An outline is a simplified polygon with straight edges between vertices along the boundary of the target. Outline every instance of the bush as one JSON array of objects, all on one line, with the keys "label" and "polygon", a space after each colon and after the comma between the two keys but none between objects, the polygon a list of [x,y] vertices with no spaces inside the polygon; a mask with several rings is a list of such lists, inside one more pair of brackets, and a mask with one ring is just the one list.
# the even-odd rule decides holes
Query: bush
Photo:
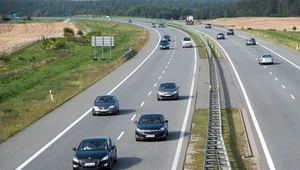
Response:
[{"label": "bush", "polygon": [[297,29],[294,25],[292,28],[293,31],[296,31]]},{"label": "bush", "polygon": [[7,55],[3,54],[1,55],[0,56],[0,61],[7,62],[11,61],[12,59]]},{"label": "bush", "polygon": [[56,49],[62,49],[66,48],[66,42],[62,40],[56,40],[58,41],[54,42],[54,49],[58,50]]},{"label": "bush", "polygon": [[286,31],[286,29],[283,30]]},{"label": "bush", "polygon": [[74,35],[74,30],[71,28],[66,27],[63,29],[64,33],[64,37],[70,36],[74,36],[75,34]]},{"label": "bush", "polygon": [[247,30],[252,30],[252,28],[250,27],[248,27]]},{"label": "bush", "polygon": [[268,31],[276,31],[276,29],[270,28],[272,29],[268,29]]},{"label": "bush", "polygon": [[11,18],[7,16],[2,16],[2,20],[4,21],[8,21],[12,19]]},{"label": "bush", "polygon": [[78,30],[77,33],[77,35],[83,35],[83,32],[80,30]]}]

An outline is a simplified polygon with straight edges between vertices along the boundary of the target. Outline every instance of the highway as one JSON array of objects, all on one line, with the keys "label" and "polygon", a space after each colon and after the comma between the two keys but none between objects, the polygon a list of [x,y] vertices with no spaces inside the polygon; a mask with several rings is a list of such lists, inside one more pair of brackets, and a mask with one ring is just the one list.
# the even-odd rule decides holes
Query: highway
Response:
[{"label": "highway", "polygon": [[[298,160],[300,160],[300,155],[297,153],[300,151],[298,142],[300,138],[300,117],[299,113],[300,107],[299,103],[300,97],[299,85],[300,83],[300,59],[298,54],[274,44],[256,37],[258,45],[252,46],[246,46],[246,38],[253,37],[241,32],[235,31],[235,35],[226,35],[226,28],[214,26],[210,29],[206,29],[204,25],[194,25],[193,28],[214,39],[221,47],[224,51],[224,59],[232,68],[230,73],[238,78],[234,84],[242,89],[243,102],[248,111],[248,116],[253,119],[252,125],[255,130],[256,142],[258,146],[258,150],[260,154],[259,159],[262,169],[299,169]],[[259,65],[257,59],[262,54],[273,54],[275,64],[272,65]],[[226,40],[216,40],[216,35],[221,32],[225,34]]]},{"label": "highway", "polygon": [[[186,150],[188,137],[195,100],[195,88],[198,76],[198,55],[195,48],[181,48],[181,41],[186,34],[178,30],[169,28],[149,28],[150,24],[143,25],[149,30],[150,38],[145,47],[134,57],[119,67],[101,80],[79,94],[45,116],[27,128],[0,144],[0,161],[1,169],[47,170],[72,169],[72,157],[74,153],[72,147],[77,147],[83,138],[93,136],[109,136],[116,143],[118,150],[118,162],[113,165],[113,169],[148,170],[154,170],[182,169]],[[136,142],[134,135],[135,125],[133,122],[138,119],[140,113],[159,112],[164,114],[169,123],[169,136],[167,141],[149,141]],[[91,111],[92,102],[98,94],[114,93],[119,100],[120,106],[120,111],[118,115],[114,116],[92,116]],[[156,94],[156,90],[159,84],[165,81],[175,81],[180,88],[180,100],[157,101]],[[164,34],[171,34],[170,50],[159,50],[158,42]]]}]

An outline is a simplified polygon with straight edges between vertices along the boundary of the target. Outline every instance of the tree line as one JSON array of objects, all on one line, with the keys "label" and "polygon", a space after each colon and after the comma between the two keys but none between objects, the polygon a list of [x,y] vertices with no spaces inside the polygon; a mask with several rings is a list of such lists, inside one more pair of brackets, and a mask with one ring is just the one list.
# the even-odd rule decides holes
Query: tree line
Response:
[{"label": "tree line", "polygon": [[187,15],[194,15],[195,19],[208,19],[228,17],[258,16],[277,17],[300,16],[300,10],[298,10],[300,4],[300,0],[93,0],[91,1],[85,0],[9,0],[5,0],[1,2],[0,11],[0,16],[9,15],[10,12],[15,12],[21,17],[29,16],[36,17],[65,16],[83,15],[87,14],[98,15],[112,15],[137,17],[175,19],[179,19],[183,18]]}]

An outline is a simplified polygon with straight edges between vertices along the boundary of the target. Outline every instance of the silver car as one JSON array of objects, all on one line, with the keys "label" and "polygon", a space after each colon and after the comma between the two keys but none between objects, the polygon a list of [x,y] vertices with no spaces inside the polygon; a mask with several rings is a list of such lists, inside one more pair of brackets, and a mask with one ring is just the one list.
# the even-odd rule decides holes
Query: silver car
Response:
[{"label": "silver car", "polygon": [[117,114],[118,111],[119,113],[119,104],[118,100],[115,95],[111,94],[105,94],[103,95],[97,96],[93,104],[92,111],[92,113],[95,117],[95,115],[104,114]]},{"label": "silver car", "polygon": [[272,55],[268,54],[265,54],[261,55],[258,59],[258,61],[260,65],[265,64],[273,64],[274,62]]},{"label": "silver car", "polygon": [[157,91],[157,100],[168,99],[174,99],[178,100],[179,98],[179,87],[175,84],[177,83],[171,82],[163,82],[165,83],[161,83]]},{"label": "silver car", "polygon": [[246,39],[246,45],[256,45],[256,41],[255,38],[250,38]]},{"label": "silver car", "polygon": [[184,37],[182,41],[182,48],[191,47],[193,47],[193,45],[191,37]]}]

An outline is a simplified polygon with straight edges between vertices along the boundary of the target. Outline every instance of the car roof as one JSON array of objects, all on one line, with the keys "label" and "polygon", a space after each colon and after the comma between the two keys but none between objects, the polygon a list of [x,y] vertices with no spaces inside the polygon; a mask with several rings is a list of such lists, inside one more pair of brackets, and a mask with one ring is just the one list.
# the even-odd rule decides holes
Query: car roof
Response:
[{"label": "car roof", "polygon": [[272,55],[270,54],[262,54],[261,57],[266,56],[271,56],[272,58]]},{"label": "car roof", "polygon": [[218,33],[218,35],[225,35],[222,33]]},{"label": "car roof", "polygon": [[106,136],[105,136],[95,136],[91,137],[87,137],[82,140],[95,140],[93,139],[106,140],[110,138]]},{"label": "car roof", "polygon": [[168,34],[164,35],[164,38],[166,36],[170,37],[170,35],[166,35]]},{"label": "car roof", "polygon": [[141,117],[144,116],[165,116],[161,113],[157,112],[152,112],[154,113],[143,113],[142,112]]},{"label": "car roof", "polygon": [[96,97],[99,97],[112,96],[114,97],[116,95],[110,94],[102,94]]},{"label": "car roof", "polygon": [[159,84],[177,84],[174,82],[169,81],[171,82],[163,82]]}]

